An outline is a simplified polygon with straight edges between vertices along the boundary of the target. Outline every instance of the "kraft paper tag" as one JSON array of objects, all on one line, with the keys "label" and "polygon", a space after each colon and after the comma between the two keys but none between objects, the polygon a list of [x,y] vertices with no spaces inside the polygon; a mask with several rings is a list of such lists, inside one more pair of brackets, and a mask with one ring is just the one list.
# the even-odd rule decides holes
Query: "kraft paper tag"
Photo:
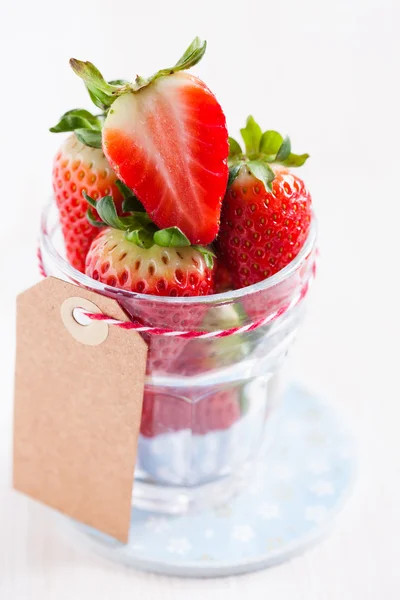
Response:
[{"label": "kraft paper tag", "polygon": [[119,320],[129,320],[115,300],[50,277],[18,296],[17,304],[17,342],[14,421],[14,488],[58,510],[123,542],[127,542],[130,523],[132,490],[142,406],[147,353],[147,347],[140,335],[99,321],[82,326],[74,320],[73,311],[76,306],[92,312],[101,312]]}]

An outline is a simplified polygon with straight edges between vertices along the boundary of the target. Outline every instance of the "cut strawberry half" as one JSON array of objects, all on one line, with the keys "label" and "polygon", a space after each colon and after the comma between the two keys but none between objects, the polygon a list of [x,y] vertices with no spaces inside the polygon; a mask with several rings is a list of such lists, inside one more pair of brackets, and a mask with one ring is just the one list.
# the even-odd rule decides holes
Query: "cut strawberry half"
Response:
[{"label": "cut strawberry half", "polygon": [[93,65],[72,59],[71,64],[76,73],[83,78],[91,94],[99,95],[102,104],[110,106],[102,132],[104,153],[118,176],[138,196],[151,218],[161,228],[178,226],[193,244],[207,244],[213,241],[218,232],[222,200],[225,193],[228,176],[227,158],[229,149],[225,117],[216,98],[201,80],[183,71],[197,63],[204,54],[206,44],[196,38],[175,66],[158,72],[147,80],[138,76],[134,84],[116,86],[108,84]]},{"label": "cut strawberry half", "polygon": [[116,100],[105,123],[103,131],[103,149],[110,163],[123,181],[141,200],[152,220],[160,227],[178,226],[193,243],[207,244],[213,241],[218,231],[222,198],[225,192],[227,181],[226,155],[227,149],[225,119],[221,109],[215,98],[201,81],[186,73],[178,73],[173,77],[163,77],[138,93],[126,94]]}]

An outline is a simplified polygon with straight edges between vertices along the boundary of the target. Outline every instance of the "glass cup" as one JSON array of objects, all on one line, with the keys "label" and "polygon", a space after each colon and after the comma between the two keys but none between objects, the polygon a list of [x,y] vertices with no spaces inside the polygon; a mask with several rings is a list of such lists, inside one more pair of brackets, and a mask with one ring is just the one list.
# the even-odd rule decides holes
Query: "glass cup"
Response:
[{"label": "glass cup", "polygon": [[127,314],[134,320],[149,326],[189,331],[215,331],[241,327],[269,317],[271,321],[255,329],[224,337],[186,339],[150,334],[142,334],[148,346],[147,371],[132,503],[139,508],[173,514],[196,510],[225,502],[249,481],[258,451],[266,438],[273,436],[273,410],[281,394],[281,367],[304,314],[306,290],[315,270],[316,224],[312,222],[308,238],[298,256],[279,273],[257,284],[239,290],[202,297],[159,297],[130,292],[106,286],[77,271],[65,260],[64,247],[55,202],[51,201],[43,212],[40,236],[40,248],[45,273],[116,299]]}]

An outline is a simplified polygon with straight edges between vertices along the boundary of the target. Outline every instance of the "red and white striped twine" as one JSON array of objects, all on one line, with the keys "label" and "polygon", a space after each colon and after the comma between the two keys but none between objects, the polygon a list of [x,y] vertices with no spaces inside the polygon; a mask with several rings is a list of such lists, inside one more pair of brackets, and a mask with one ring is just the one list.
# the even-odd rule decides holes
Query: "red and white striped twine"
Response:
[{"label": "red and white striped twine", "polygon": [[41,276],[45,278],[47,275],[45,271],[43,262],[41,250],[39,246],[37,248],[37,254],[38,266]]},{"label": "red and white striped twine", "polygon": [[[249,324],[228,329],[211,331],[181,331],[164,327],[157,327],[147,326],[131,321],[120,321],[102,313],[90,313],[79,309],[80,314],[94,321],[101,321],[119,328],[129,330],[134,330],[140,333],[146,333],[154,335],[160,335],[168,337],[175,337],[185,339],[192,339],[197,338],[204,339],[221,338],[233,335],[238,335],[252,331],[270,323],[277,319],[300,303],[307,294],[311,279],[304,284],[299,294],[293,297],[292,300],[270,314]],[[40,247],[37,252],[40,273],[43,277],[47,276],[44,267]],[[312,280],[315,276],[316,272],[316,263],[314,262],[312,268]]]}]

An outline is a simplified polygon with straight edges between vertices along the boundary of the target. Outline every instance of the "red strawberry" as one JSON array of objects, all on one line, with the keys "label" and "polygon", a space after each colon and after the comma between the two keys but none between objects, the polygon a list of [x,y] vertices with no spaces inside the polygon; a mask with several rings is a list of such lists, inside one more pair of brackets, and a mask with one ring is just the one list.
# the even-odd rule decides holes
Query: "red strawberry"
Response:
[{"label": "red strawberry", "polygon": [[92,243],[86,259],[86,274],[106,285],[144,294],[148,294],[160,296],[200,296],[212,293],[213,289],[213,270],[207,266],[203,254],[196,248],[190,247],[162,247],[155,244],[149,248],[142,248],[127,239],[123,231],[108,227],[102,230]]},{"label": "red strawberry", "polygon": [[[237,388],[217,391],[206,397],[196,401],[188,402],[170,395],[156,392],[145,392],[140,432],[144,437],[152,437],[185,429],[191,429],[194,434],[203,435],[212,431],[225,430],[231,427],[241,416],[241,410],[238,398],[239,394]],[[186,395],[193,396],[193,391],[186,389]]]},{"label": "red strawberry", "polygon": [[[197,303],[189,305],[178,303],[168,307],[157,302],[151,302],[150,298],[144,302],[140,299],[121,299],[120,303],[132,319],[154,327],[164,327],[174,330],[185,330],[183,331],[202,329],[201,322],[205,307]],[[181,363],[187,364],[191,361],[191,355],[186,353],[191,340],[167,336],[147,334],[142,334],[148,346],[147,373],[154,375],[169,374],[167,375],[182,374]]]},{"label": "red strawberry", "polygon": [[[214,288],[214,269],[211,251],[199,246],[190,246],[189,240],[176,228],[157,230],[145,212],[132,212],[130,216],[119,218],[116,213],[115,207],[110,197],[101,198],[96,204],[90,197],[87,197],[91,205],[96,207],[100,216],[106,224],[114,226],[102,230],[92,244],[86,260],[86,274],[106,285],[144,294],[175,297],[200,296],[212,293]],[[120,303],[131,318],[150,326],[189,330],[199,325],[202,319],[204,308],[198,304],[186,305],[177,303],[168,307],[161,303],[134,297],[132,298],[120,298]],[[143,335],[149,347],[147,369],[149,373],[173,373],[173,365],[189,340],[155,335]]]},{"label": "red strawberry", "polygon": [[111,194],[120,210],[122,197],[115,184],[117,179],[101,149],[88,146],[78,139],[74,133],[64,141],[55,158],[53,170],[53,187],[55,196],[60,213],[60,220],[65,241],[67,258],[71,265],[80,271],[84,272],[85,259],[92,240],[98,233],[98,229],[90,224],[85,217],[88,205],[82,194],[83,190],[87,192],[95,199]]},{"label": "red strawberry", "polygon": [[242,132],[246,145],[246,155],[243,155],[238,143],[231,139],[231,179],[224,201],[218,243],[219,252],[226,266],[229,270],[235,287],[240,288],[256,283],[272,275],[282,269],[298,254],[308,235],[312,213],[310,195],[301,179],[288,170],[287,166],[301,166],[309,155],[298,156],[290,153],[290,143],[287,137],[285,141],[277,132],[268,131],[263,134],[258,126],[250,116],[246,127]]},{"label": "red strawberry", "polygon": [[[244,358],[249,352],[248,344],[244,342],[241,335],[235,335],[220,338],[208,339],[191,339],[185,348],[185,352],[181,354],[174,364],[175,372],[185,376],[199,375],[225,367],[232,366]],[[200,326],[201,330],[210,331],[239,327],[242,323],[242,317],[238,306],[227,305],[213,306],[203,311],[203,318]],[[218,271],[218,262],[216,271]]]},{"label": "red strawberry", "polygon": [[218,231],[222,199],[225,193],[228,176],[227,158],[228,154],[228,139],[224,114],[215,97],[202,81],[182,71],[196,64],[205,53],[206,43],[196,38],[175,66],[158,72],[147,80],[138,76],[134,84],[118,86],[108,84],[92,64],[71,59],[71,66],[78,75],[83,78],[91,94],[99,100],[99,104],[110,107],[103,128],[103,147],[105,154],[118,176],[139,198],[151,218],[160,228],[178,226],[193,244],[207,244],[212,242]]},{"label": "red strawberry", "polygon": [[241,411],[238,396],[238,390],[235,388],[218,391],[217,392],[197,402],[194,406],[194,433],[202,435],[212,431],[229,429],[241,417]]},{"label": "red strawberry", "polygon": [[140,432],[144,437],[154,437],[163,434],[187,429],[191,427],[191,421],[190,417],[191,405],[187,402],[172,395],[160,392],[154,392],[145,390],[143,403]]},{"label": "red strawberry", "polygon": [[215,293],[223,293],[233,289],[232,278],[229,270],[226,265],[221,262],[219,262],[216,269],[215,274]]}]

